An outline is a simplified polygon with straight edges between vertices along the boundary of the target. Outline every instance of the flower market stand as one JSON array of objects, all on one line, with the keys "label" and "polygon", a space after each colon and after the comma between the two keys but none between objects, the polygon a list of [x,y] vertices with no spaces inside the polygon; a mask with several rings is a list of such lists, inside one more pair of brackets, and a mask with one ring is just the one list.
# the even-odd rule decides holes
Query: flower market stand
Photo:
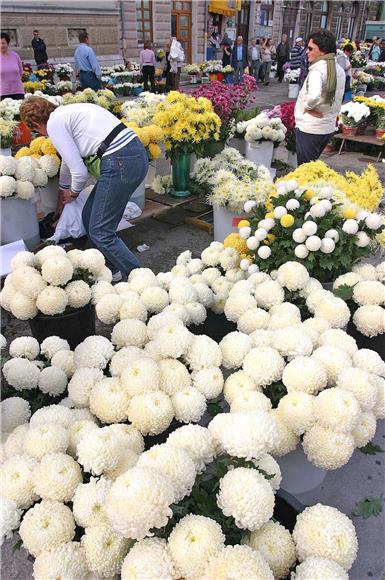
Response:
[{"label": "flower market stand", "polygon": [[95,311],[93,305],[90,303],[83,307],[76,309],[72,309],[62,314],[52,316],[40,314],[29,320],[32,335],[40,342],[50,336],[58,336],[67,340],[72,350],[89,336],[95,335]]},{"label": "flower market stand", "polygon": [[342,151],[345,145],[345,151],[347,151],[347,142],[351,141],[359,143],[374,145],[380,148],[378,156],[376,161],[378,162],[381,160],[384,144],[385,146],[385,141],[376,137],[374,130],[369,129],[363,134],[352,135],[350,136],[343,134],[338,134],[334,135],[335,139],[341,140],[341,144],[339,149],[338,154],[342,154]]},{"label": "flower market stand", "polygon": [[248,160],[253,162],[257,165],[263,165],[268,168],[272,167],[271,166],[274,145],[272,141],[261,141],[259,142],[247,142],[246,147],[246,157]]},{"label": "flower market stand", "polygon": [[305,494],[314,490],[320,486],[326,477],[326,471],[315,466],[308,460],[303,450],[302,446],[298,446],[296,450],[282,457],[277,458],[281,470],[282,476],[281,488],[301,500],[306,498]]},{"label": "flower market stand", "polygon": [[223,242],[226,237],[230,234],[238,231],[238,222],[245,217],[231,212],[223,206],[213,205],[214,225],[214,240],[216,241]]},{"label": "flower market stand", "polygon": [[59,181],[58,176],[48,179],[48,182],[46,186],[37,188],[40,199],[40,203],[41,211],[46,215],[56,210],[58,198]]},{"label": "flower market stand", "polygon": [[22,239],[29,250],[34,249],[40,242],[39,226],[37,217],[36,204],[31,200],[25,200],[15,197],[2,198],[0,202],[1,214],[1,246]]}]

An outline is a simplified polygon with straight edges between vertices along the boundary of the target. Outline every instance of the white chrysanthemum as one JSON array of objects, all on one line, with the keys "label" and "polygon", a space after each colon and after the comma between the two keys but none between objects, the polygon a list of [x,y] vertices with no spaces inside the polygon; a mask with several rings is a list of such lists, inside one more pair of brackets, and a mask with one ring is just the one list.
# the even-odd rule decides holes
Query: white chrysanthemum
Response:
[{"label": "white chrysanthemum", "polygon": [[385,419],[385,380],[382,378],[375,375],[370,376],[370,381],[376,385],[377,391],[377,401],[373,409],[373,411],[377,419]]},{"label": "white chrysanthemum", "polygon": [[75,370],[74,374],[68,384],[68,395],[77,406],[81,407],[85,407],[89,405],[89,396],[93,386],[103,378],[102,371],[96,368],[80,368]]},{"label": "white chrysanthemum", "polygon": [[202,369],[193,373],[192,377],[193,381],[193,386],[199,390],[205,397],[207,399],[214,399],[222,392],[223,388],[224,380],[223,375],[219,367],[215,367],[209,368]]},{"label": "white chrysanthemum", "polygon": [[90,336],[77,346],[74,352],[74,361],[77,368],[83,368],[81,367],[104,369],[107,365],[113,354],[114,350],[113,346],[108,339],[102,336]]},{"label": "white chrysanthemum", "polygon": [[365,370],[369,373],[372,373],[381,376],[385,376],[385,362],[381,358],[377,352],[370,349],[359,349],[353,356],[353,363],[355,367]]},{"label": "white chrysanthemum", "polygon": [[52,453],[44,456],[33,474],[34,488],[36,494],[45,500],[55,500],[64,502],[68,502],[72,500],[76,488],[82,481],[82,475],[79,465],[70,456],[63,453]]},{"label": "white chrysanthemum", "polygon": [[244,280],[246,275],[244,271],[238,267],[234,268],[232,268],[227,270],[225,274],[226,279],[230,280],[230,282],[234,283],[234,284],[240,281]]},{"label": "white chrysanthemum", "polygon": [[274,575],[274,579],[286,578],[296,561],[296,550],[294,542],[290,533],[284,526],[277,522],[269,521],[259,529],[251,533],[247,541],[247,544],[262,555],[270,567]]},{"label": "white chrysanthemum", "polygon": [[37,252],[35,258],[38,265],[41,266],[47,259],[57,257],[66,257],[66,253],[63,247],[56,245],[48,245],[41,250]]},{"label": "white chrysanthemum", "polygon": [[202,417],[206,411],[207,405],[205,396],[195,387],[190,387],[183,390],[176,392],[171,398],[176,420],[183,423],[198,422]]},{"label": "white chrysanthemum", "polygon": [[274,420],[274,425],[278,436],[274,439],[273,446],[271,450],[271,455],[279,457],[285,455],[290,452],[295,450],[299,442],[299,438],[287,425],[282,419],[277,409],[272,409],[269,413],[270,417]]},{"label": "white chrysanthemum", "polygon": [[160,373],[157,363],[150,358],[146,357],[146,358],[139,359],[125,368],[122,373],[121,380],[122,385],[129,397],[146,392],[159,390],[160,378]]},{"label": "white chrysanthemum", "polygon": [[35,187],[43,187],[47,185],[48,181],[48,177],[44,170],[40,168],[35,168],[34,171],[33,178],[32,182]]},{"label": "white chrysanthemum", "polygon": [[280,284],[276,281],[270,280],[257,285],[255,289],[254,294],[258,306],[267,309],[271,308],[273,306],[284,302],[284,291]]},{"label": "white chrysanthemum", "polygon": [[46,580],[49,578],[64,578],[67,580],[86,580],[89,575],[89,570],[87,564],[84,550],[79,542],[67,542],[49,550],[40,552],[35,560],[33,568],[33,575],[36,580]]},{"label": "white chrysanthemum", "polygon": [[188,325],[190,321],[190,317],[189,313],[187,309],[184,305],[176,303],[172,303],[167,306],[166,307],[163,312],[163,313],[172,314],[177,317],[182,321],[183,325]]},{"label": "white chrysanthemum", "polygon": [[40,371],[34,363],[24,358],[14,358],[5,362],[2,369],[5,378],[8,384],[18,390],[27,390],[36,388],[39,381]]},{"label": "white chrysanthemum", "polygon": [[67,341],[57,336],[50,336],[41,343],[40,348],[41,354],[45,356],[49,361],[54,355],[61,350],[70,350],[70,347]]},{"label": "white chrysanthemum", "polygon": [[107,267],[105,266],[100,270],[95,279],[96,279],[97,283],[99,281],[104,281],[110,283],[112,282],[112,274],[111,270]]},{"label": "white chrysanthemum", "polygon": [[229,295],[229,293],[233,285],[231,281],[226,278],[221,276],[221,277],[216,279],[213,283],[212,285],[212,289],[216,296],[227,299]]},{"label": "white chrysanthemum", "polygon": [[219,345],[222,352],[222,363],[224,367],[229,369],[241,367],[246,354],[252,349],[252,340],[248,335],[240,332],[231,332],[223,338]]},{"label": "white chrysanthemum", "polygon": [[61,369],[55,366],[51,366],[43,369],[40,374],[39,379],[39,388],[43,393],[47,393],[52,396],[57,396],[63,393],[67,386],[67,376],[65,372]]},{"label": "white chrysanthemum", "polygon": [[[78,249],[74,249],[67,252],[66,251],[66,256],[71,262],[74,268],[74,270],[80,268],[80,263],[81,257],[83,252]],[[97,284],[94,285],[97,286]]]},{"label": "white chrysanthemum", "polygon": [[301,357],[311,355],[313,348],[313,343],[309,336],[300,329],[295,327],[289,327],[274,331],[272,339],[271,346],[278,350],[282,356],[291,358],[294,357]]},{"label": "white chrysanthemum", "polygon": [[110,283],[103,281],[98,281],[93,285],[91,289],[92,295],[92,300],[93,304],[97,304],[100,299],[104,296],[117,294],[116,293],[114,286]]},{"label": "white chrysanthemum", "polygon": [[273,580],[274,576],[267,562],[260,552],[254,550],[246,545],[229,545],[215,553],[210,559],[205,571],[204,576],[205,580],[212,578],[254,578],[260,580]]},{"label": "white chrysanthemum", "polygon": [[169,517],[173,514],[170,507],[174,500],[174,491],[170,481],[157,471],[146,468],[133,467],[117,478],[113,484],[107,496],[105,503],[106,514],[115,531],[127,538],[138,539],[144,538],[152,528],[160,528],[166,525]]},{"label": "white chrysanthemum", "polygon": [[214,298],[214,294],[212,290],[211,290],[208,285],[206,281],[206,283],[198,282],[200,283],[194,283],[194,286],[198,295],[198,301],[202,304],[207,308],[208,308],[212,305]]},{"label": "white chrysanthemum", "polygon": [[92,296],[91,289],[87,283],[81,280],[77,280],[69,283],[65,288],[67,294],[69,306],[75,308],[80,308],[84,306],[90,302]]},{"label": "white chrysanthemum", "polygon": [[302,321],[301,320],[301,314],[299,308],[295,305],[289,302],[284,302],[279,304],[275,305],[270,308],[269,313],[272,317],[278,315],[284,317],[290,316],[298,322]]},{"label": "white chrysanthemum", "polygon": [[159,388],[167,394],[171,396],[178,392],[186,389],[191,386],[191,377],[186,367],[181,362],[174,359],[170,359],[166,358],[158,362],[160,377]]},{"label": "white chrysanthemum", "polygon": [[141,454],[144,449],[144,442],[143,437],[139,431],[131,425],[127,424],[114,424],[109,427],[110,431],[117,435],[125,449],[129,448],[137,454]]},{"label": "white chrysanthemum", "polygon": [[176,264],[179,265],[185,265],[185,266],[190,262],[192,258],[192,254],[190,250],[186,250],[180,254],[179,255],[176,260]]},{"label": "white chrysanthemum", "polygon": [[281,286],[286,288],[291,291],[295,291],[300,290],[304,288],[309,279],[309,274],[306,268],[301,264],[297,262],[293,261],[289,261],[281,265],[278,269],[277,276],[277,280]]},{"label": "white chrysanthemum", "polygon": [[147,309],[143,302],[140,298],[134,297],[127,300],[126,295],[122,295],[123,302],[120,308],[119,315],[120,320],[129,319],[136,319],[145,322],[148,316]]},{"label": "white chrysanthemum", "polygon": [[363,447],[369,443],[373,438],[375,434],[376,430],[376,415],[372,412],[362,412],[358,422],[352,432],[354,440],[355,446],[359,448]]},{"label": "white chrysanthemum", "polygon": [[254,390],[252,391],[247,391],[238,395],[234,397],[230,405],[230,410],[232,413],[243,412],[249,412],[261,410],[262,411],[269,411],[271,408],[271,402],[269,398],[259,391]]},{"label": "white chrysanthemum", "polygon": [[224,309],[227,297],[216,294],[214,294],[214,300],[210,310],[216,314],[222,314],[224,313]]},{"label": "white chrysanthemum", "polygon": [[212,462],[215,454],[213,440],[211,435],[207,428],[197,425],[185,425],[172,432],[168,437],[167,442],[173,446],[183,449],[188,452],[188,453],[194,462],[197,472],[200,473],[205,469],[205,465]]},{"label": "white chrysanthemum", "polygon": [[322,469],[336,469],[348,463],[354,451],[354,441],[353,436],[349,433],[344,433],[323,427],[317,424],[304,434],[303,445],[304,451],[310,461],[318,467]]},{"label": "white chrysanthemum", "polygon": [[84,435],[80,440],[77,447],[78,455],[78,461],[83,467],[85,471],[98,475],[102,474],[106,470],[114,469],[117,465],[120,458],[121,441],[118,436],[107,427],[94,429]]},{"label": "white chrysanthemum", "polygon": [[271,477],[267,480],[275,492],[279,489],[282,478],[280,467],[276,460],[269,454],[266,454],[258,459],[252,459],[255,466]]},{"label": "white chrysanthemum", "polygon": [[51,364],[54,366],[63,370],[68,378],[71,378],[75,372],[74,354],[73,351],[62,350],[57,353],[52,357]]},{"label": "white chrysanthemum", "polygon": [[[218,265],[220,261],[220,252],[221,251],[216,248],[209,246],[209,247],[203,250],[201,254],[201,258],[204,264],[210,267],[214,267]],[[217,268],[212,268],[215,269]]]},{"label": "white chrysanthemum", "polygon": [[336,561],[312,556],[305,559],[301,564],[296,567],[295,571],[292,575],[293,580],[349,580],[348,574],[345,571]]},{"label": "white chrysanthemum", "polygon": [[193,336],[191,343],[184,355],[184,358],[191,370],[196,371],[206,368],[218,367],[221,366],[222,358],[221,350],[218,344],[211,338],[205,335]]},{"label": "white chrysanthemum", "polygon": [[339,276],[334,282],[333,285],[333,289],[339,288],[341,285],[353,286],[362,280],[362,277],[358,274],[354,272],[349,272]]},{"label": "white chrysanthemum", "polygon": [[241,528],[253,531],[258,529],[272,517],[274,506],[274,494],[272,489],[266,478],[256,470],[241,467],[228,471],[224,477],[220,480],[220,486],[217,501],[218,506],[227,517],[230,516],[234,517],[236,525]]},{"label": "white chrysanthemum", "polygon": [[171,281],[175,278],[175,275],[171,272],[161,272],[156,275],[156,277],[160,284],[160,286],[166,290],[169,290]]},{"label": "white chrysanthemum", "polygon": [[18,455],[22,454],[23,452],[24,437],[30,426],[26,423],[15,428],[8,436],[4,444],[5,457],[8,458]]},{"label": "white chrysanthemum", "polygon": [[61,425],[66,428],[72,423],[73,419],[72,414],[70,409],[63,406],[59,404],[55,405],[51,405],[42,407],[35,412],[32,416],[30,422],[30,427],[35,427],[49,423],[53,423]]},{"label": "white chrysanthemum", "polygon": [[120,310],[123,304],[124,300],[120,295],[114,294],[106,294],[101,297],[96,304],[96,313],[99,320],[105,324],[115,324],[119,320],[120,316]]},{"label": "white chrysanthemum", "polygon": [[69,444],[69,435],[66,428],[59,424],[49,423],[43,425],[39,425],[35,427],[31,427],[24,437],[24,452],[34,458],[39,460],[49,453],[65,453]]},{"label": "white chrysanthemum", "polygon": [[257,330],[253,332],[250,335],[251,340],[252,338],[253,346],[258,347],[266,347],[270,346],[272,341],[273,335],[273,331],[269,330],[261,329],[257,329]]},{"label": "white chrysanthemum", "polygon": [[180,520],[175,526],[168,539],[168,544],[172,558],[180,576],[189,579],[197,578],[202,576],[204,572],[210,557],[215,554],[224,547],[225,537],[222,532],[221,526],[215,521],[202,515],[195,515],[189,514]]},{"label": "white chrysanthemum", "polygon": [[248,280],[239,280],[234,284],[229,293],[229,297],[232,297],[238,294],[244,295],[251,294],[254,287]]},{"label": "white chrysanthemum", "polygon": [[356,327],[362,334],[371,338],[385,332],[385,310],[383,307],[375,305],[366,305],[358,308],[353,316],[353,321]]},{"label": "white chrysanthemum", "polygon": [[356,368],[348,368],[341,371],[338,376],[336,385],[340,388],[352,392],[363,410],[371,410],[377,402],[377,386],[370,381],[370,377],[367,371]]},{"label": "white chrysanthemum", "polygon": [[133,346],[142,347],[147,340],[147,331],[146,326],[142,321],[133,319],[124,319],[116,324],[112,330],[111,339],[112,343],[117,346],[118,349],[126,346]]},{"label": "white chrysanthemum", "polygon": [[319,317],[324,318],[330,323],[333,328],[345,328],[350,318],[350,311],[348,307],[345,302],[341,299],[333,296],[333,298],[320,301],[315,307],[314,311],[314,315]]},{"label": "white chrysanthemum", "polygon": [[269,323],[270,317],[269,313],[264,310],[260,308],[256,307],[249,310],[243,314],[238,318],[237,323],[238,330],[246,334],[250,334],[259,329],[266,329]]},{"label": "white chrysanthemum", "polygon": [[360,406],[357,399],[352,392],[336,387],[327,389],[318,395],[315,399],[313,408],[315,420],[322,426],[327,428],[349,433],[353,430],[357,423],[361,414]]},{"label": "white chrysanthemum", "polygon": [[385,286],[381,282],[377,281],[364,280],[356,284],[353,289],[353,300],[361,306],[368,305],[380,305],[385,303]]},{"label": "white chrysanthemum", "polygon": [[341,371],[352,366],[352,361],[350,356],[343,350],[336,347],[328,346],[321,346],[313,352],[312,358],[317,360],[326,369],[327,375],[327,382],[329,386],[334,386]]},{"label": "white chrysanthemum", "polygon": [[115,468],[108,470],[108,469],[104,471],[104,475],[108,480],[115,481],[119,476],[123,474],[128,470],[135,466],[138,460],[138,454],[137,454],[129,448],[124,446],[124,443],[121,447],[119,458],[118,462]]},{"label": "white chrysanthemum", "polygon": [[68,297],[65,291],[61,288],[53,286],[48,286],[39,294],[36,301],[36,305],[38,309],[44,314],[49,315],[54,315],[63,313],[66,308],[68,304]]},{"label": "white chrysanthemum", "polygon": [[103,423],[113,423],[123,421],[127,419],[130,398],[126,390],[118,377],[105,377],[94,385],[90,393],[89,400],[90,411]]},{"label": "white chrysanthemum", "polygon": [[[271,315],[268,326],[268,329],[273,331],[274,330],[287,329],[285,328],[291,327],[298,331],[298,320],[297,316],[296,316],[291,313],[285,313],[284,315],[276,314]],[[301,332],[302,337],[304,332]]]},{"label": "white chrysanthemum", "polygon": [[[257,390],[254,380],[248,374],[241,370],[234,373],[229,376],[226,380],[224,386],[224,396],[227,402],[231,405],[234,399],[239,396],[246,392],[251,391]],[[259,386],[258,389],[262,389]]]},{"label": "white chrysanthemum", "polygon": [[293,538],[295,542],[299,559],[301,562],[309,557],[316,556],[333,560],[342,566],[345,570],[349,570],[356,559],[358,544],[354,526],[349,518],[334,507],[326,506],[319,504],[309,507],[297,516],[297,521],[293,533]]},{"label": "white chrysanthemum", "polygon": [[189,314],[190,319],[189,324],[198,325],[203,324],[207,317],[207,312],[205,307],[201,303],[197,302],[193,302],[185,304],[185,306]]},{"label": "white chrysanthemum", "polygon": [[19,357],[26,358],[30,360],[33,360],[37,358],[40,352],[40,347],[38,342],[35,338],[28,336],[22,336],[14,339],[10,344],[9,349],[9,353],[11,357]]},{"label": "white chrysanthemum", "polygon": [[243,315],[249,310],[256,308],[257,304],[255,298],[250,294],[237,294],[239,293],[229,296],[226,302],[224,311],[227,319],[233,322],[237,322],[239,318]]},{"label": "white chrysanthemum", "polygon": [[5,399],[0,403],[1,417],[1,431],[4,433],[10,433],[17,427],[24,424],[29,421],[31,414],[30,403],[21,397],[10,397]]},{"label": "white chrysanthemum", "polygon": [[174,489],[175,497],[175,502],[181,501],[184,497],[190,493],[195,481],[196,472],[194,463],[188,452],[183,449],[177,447],[173,447],[170,443],[163,443],[165,444],[152,446],[151,449],[143,453],[139,458],[137,466],[154,470],[160,473],[171,482]]},{"label": "white chrysanthemum", "polygon": [[28,266],[34,267],[36,263],[35,255],[31,252],[27,251],[21,251],[16,254],[11,260],[11,271],[15,271],[16,269],[21,267]]},{"label": "white chrysanthemum", "polygon": [[[144,358],[149,357],[149,353],[146,348],[145,350],[132,346],[130,347],[124,347],[112,355],[109,367],[110,374],[113,376],[121,376],[125,368],[140,359]],[[147,347],[149,343],[145,346]]]},{"label": "white chrysanthemum", "polygon": [[57,174],[60,164],[52,155],[44,155],[38,159],[41,169],[43,169],[47,176],[47,177],[51,178],[55,176]]},{"label": "white chrysanthemum", "polygon": [[160,286],[160,283],[151,269],[147,268],[138,268],[131,271],[129,275],[128,280],[130,283],[131,290],[138,292],[140,295],[146,288],[151,287]]},{"label": "white chrysanthemum", "polygon": [[19,527],[21,514],[22,513],[20,509],[18,509],[16,502],[12,500],[5,497],[0,497],[0,545],[4,544],[3,543],[4,539],[12,537],[12,532]]},{"label": "white chrysanthemum", "polygon": [[127,553],[129,548],[129,541],[114,531],[108,523],[100,523],[93,526],[87,527],[84,534],[81,539],[81,545],[84,550],[89,570],[99,577],[105,577],[109,578],[113,577],[120,572],[123,560]]},{"label": "white chrysanthemum", "polygon": [[285,362],[283,358],[276,349],[269,347],[261,347],[251,349],[244,359],[243,365],[243,369],[254,381],[256,385],[265,386],[281,379],[283,370],[285,366]]},{"label": "white chrysanthemum", "polygon": [[358,263],[360,264],[356,264],[352,267],[352,271],[357,274],[360,275],[363,280],[377,280],[378,276],[376,268],[372,264],[366,263]]},{"label": "white chrysanthemum", "polygon": [[122,580],[130,580],[133,578],[155,578],[165,580],[172,580],[175,576],[175,568],[166,541],[160,538],[155,537],[153,538],[146,538],[135,543],[122,563],[121,576]]},{"label": "white chrysanthemum", "polygon": [[16,189],[16,181],[14,177],[6,175],[2,175],[0,178],[0,195],[4,198],[12,196]]},{"label": "white chrysanthemum", "polygon": [[56,548],[61,544],[69,542],[73,539],[75,532],[75,522],[71,510],[61,502],[44,500],[41,503],[37,504],[26,513],[21,523],[19,532],[25,548],[34,556],[38,556],[42,552],[51,549]]},{"label": "white chrysanthemum", "polygon": [[131,399],[128,410],[128,418],[135,428],[139,430],[144,435],[156,435],[162,432],[168,428],[172,421],[174,416],[174,410],[169,396],[165,393],[161,391],[154,391],[136,395]]},{"label": "white chrysanthemum", "polygon": [[377,263],[376,269],[378,277],[379,280],[383,282],[385,281],[385,261],[383,261],[378,264]]},{"label": "white chrysanthemum", "polygon": [[179,278],[187,278],[188,274],[187,268],[185,265],[181,264],[177,264],[171,269],[171,273],[173,277],[173,281],[174,280],[178,277]]},{"label": "white chrysanthemum", "polygon": [[170,302],[185,305],[188,303],[197,301],[198,295],[196,290],[193,284],[184,278],[177,278],[172,281],[170,286],[169,295]]},{"label": "white chrysanthemum", "polygon": [[6,498],[15,502],[18,508],[26,509],[30,507],[38,498],[34,491],[33,478],[33,474],[36,469],[38,464],[36,460],[26,455],[19,454],[9,458],[0,466],[1,495]]},{"label": "white chrysanthemum", "polygon": [[306,304],[310,312],[314,313],[316,307],[322,302],[326,300],[333,300],[334,294],[330,291],[320,288],[318,289],[314,290],[307,296],[306,300]]},{"label": "white chrysanthemum", "polygon": [[180,318],[176,316],[171,313],[162,312],[150,318],[147,324],[147,333],[150,340],[154,339],[158,331],[170,324],[173,325],[183,325],[183,324]]},{"label": "white chrysanthemum", "polygon": [[[186,328],[180,325],[169,324],[158,331],[155,336],[155,346],[162,357],[179,358],[187,352],[191,347],[193,336]],[[216,366],[215,364],[210,366]]]},{"label": "white chrysanthemum", "polygon": [[93,274],[98,275],[101,270],[105,267],[105,260],[103,254],[99,250],[91,248],[83,251],[80,257],[80,267],[87,270]]},{"label": "white chrysanthemum", "polygon": [[48,283],[54,286],[62,286],[66,284],[72,278],[74,270],[71,262],[68,258],[60,256],[49,258],[42,264],[41,272],[43,279]]},{"label": "white chrysanthemum", "polygon": [[95,422],[91,420],[87,419],[80,419],[73,422],[70,426],[68,430],[69,436],[69,443],[68,447],[67,452],[73,456],[77,456],[77,448],[80,441],[86,434],[93,430],[98,428]]},{"label": "white chrysanthemum", "polygon": [[142,293],[140,298],[149,312],[154,313],[158,313],[162,311],[169,303],[169,297],[167,291],[159,287],[150,287],[145,289]]},{"label": "white chrysanthemum", "polygon": [[318,342],[319,346],[330,346],[338,348],[345,351],[349,356],[353,356],[353,355],[357,350],[357,344],[354,338],[341,329],[336,329],[332,328],[322,333],[319,337]]},{"label": "white chrysanthemum", "polygon": [[102,477],[101,479],[91,478],[89,483],[78,485],[73,496],[73,512],[77,525],[84,528],[108,522],[104,507],[105,500],[112,485],[112,482]]},{"label": "white chrysanthemum", "polygon": [[295,391],[289,393],[280,399],[278,406],[278,414],[281,419],[291,431],[297,435],[301,435],[313,425],[314,421],[313,406],[316,399],[315,397],[305,392]]}]

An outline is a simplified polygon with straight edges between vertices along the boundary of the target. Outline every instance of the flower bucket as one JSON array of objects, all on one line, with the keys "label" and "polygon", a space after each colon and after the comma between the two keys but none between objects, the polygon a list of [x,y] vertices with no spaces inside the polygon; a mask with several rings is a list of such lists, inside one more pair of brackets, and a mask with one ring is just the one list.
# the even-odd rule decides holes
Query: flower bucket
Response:
[{"label": "flower bucket", "polygon": [[223,141],[207,141],[205,145],[204,152],[205,157],[213,158],[216,155],[222,152],[225,147],[226,143]]},{"label": "flower bucket", "polygon": [[218,73],[217,76],[217,80],[222,82],[224,79],[224,74],[222,73]]},{"label": "flower bucket", "polygon": [[190,84],[197,84],[197,76],[195,75],[191,75],[190,78]]},{"label": "flower bucket", "polygon": [[299,85],[296,83],[289,83],[288,93],[288,97],[294,99],[295,99],[298,97],[299,91]]},{"label": "flower bucket", "polygon": [[209,73],[209,80],[212,81],[216,81],[217,79],[217,74],[215,73]]},{"label": "flower bucket", "polygon": [[244,138],[236,137],[234,137],[229,140],[228,145],[230,147],[234,148],[238,151],[244,156],[246,151],[246,142]]},{"label": "flower bucket", "polygon": [[234,80],[234,78],[233,73],[229,73],[225,74],[225,83],[228,84],[233,84]]},{"label": "flower bucket", "polygon": [[382,138],[385,134],[385,130],[383,129],[381,129],[377,128],[375,134],[377,139],[382,139]]},{"label": "flower bucket", "polygon": [[19,240],[23,240],[28,250],[33,250],[40,242],[39,226],[37,217],[36,204],[31,200],[25,200],[15,197],[0,199],[1,219],[1,245],[8,244]]},{"label": "flower bucket", "polygon": [[151,187],[151,185],[156,175],[156,171],[157,167],[156,164],[156,160],[153,160],[149,162],[148,171],[145,180],[145,187]]},{"label": "flower bucket", "polygon": [[287,154],[287,161],[290,166],[294,168],[295,168],[298,166],[297,155],[295,152],[288,151]]},{"label": "flower bucket", "polygon": [[133,193],[129,200],[130,202],[134,203],[142,210],[144,209],[145,201],[145,194],[146,180],[145,178]]},{"label": "flower bucket", "polygon": [[36,188],[40,199],[40,208],[42,212],[46,215],[56,210],[58,198],[59,181],[57,176],[49,179],[47,185],[43,187]]},{"label": "flower bucket", "polygon": [[133,93],[135,96],[139,96],[143,91],[143,88],[141,87],[137,87],[133,89]]},{"label": "flower bucket", "polygon": [[12,152],[10,147],[6,147],[8,148],[1,148],[0,151],[0,155],[3,156],[12,156]]},{"label": "flower bucket", "polygon": [[270,80],[274,79],[276,76],[276,71],[274,70],[270,70],[269,77]]},{"label": "flower bucket", "polygon": [[50,336],[58,336],[68,341],[71,349],[74,350],[78,344],[82,342],[89,336],[95,335],[95,311],[93,305],[90,303],[81,308],[73,309],[66,313],[52,316],[40,314],[34,318],[29,320],[32,335],[40,342]]},{"label": "flower bucket", "polygon": [[357,134],[358,128],[359,127],[350,127],[342,126],[342,131],[343,135],[348,136],[354,136]]},{"label": "flower bucket", "polygon": [[304,495],[317,489],[323,482],[326,476],[326,471],[315,466],[308,460],[303,450],[302,446],[298,446],[296,450],[282,457],[277,458],[282,474],[282,480],[280,488],[300,499],[305,500],[306,496]]},{"label": "flower bucket", "polygon": [[274,146],[272,141],[262,141],[258,142],[246,142],[246,159],[253,162],[258,165],[263,165],[270,169],[272,160]]},{"label": "flower bucket", "polygon": [[207,313],[207,317],[203,324],[189,326],[190,332],[197,335],[204,334],[210,337],[218,343],[228,334],[237,330],[237,325],[226,318],[225,314],[216,314],[208,308]]},{"label": "flower bucket", "polygon": [[225,207],[221,206],[213,205],[214,227],[214,240],[216,241],[223,242],[226,237],[230,234],[238,231],[238,222],[246,217],[241,215],[231,212]]},{"label": "flower bucket", "polygon": [[174,154],[172,158],[172,176],[173,186],[170,193],[173,197],[186,197],[190,195],[189,187],[191,156],[189,153],[182,153],[178,154]]}]

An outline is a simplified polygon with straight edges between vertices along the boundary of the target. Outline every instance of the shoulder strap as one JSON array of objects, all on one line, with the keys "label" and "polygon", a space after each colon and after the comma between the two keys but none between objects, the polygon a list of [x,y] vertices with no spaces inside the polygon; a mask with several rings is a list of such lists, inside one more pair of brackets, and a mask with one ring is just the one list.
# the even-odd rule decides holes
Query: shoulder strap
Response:
[{"label": "shoulder strap", "polygon": [[103,141],[99,147],[96,155],[97,155],[100,159],[109,146],[118,134],[127,128],[123,123],[120,123],[120,124],[114,127],[114,128],[107,136]]}]

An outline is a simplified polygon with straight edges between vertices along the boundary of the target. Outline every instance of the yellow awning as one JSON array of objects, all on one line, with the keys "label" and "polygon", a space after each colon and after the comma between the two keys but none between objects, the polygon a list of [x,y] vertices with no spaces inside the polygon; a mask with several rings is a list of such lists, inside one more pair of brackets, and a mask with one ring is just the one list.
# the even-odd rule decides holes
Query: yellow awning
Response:
[{"label": "yellow awning", "polygon": [[234,16],[236,12],[241,9],[241,0],[211,0],[208,9],[209,12],[219,14],[226,16]]}]

